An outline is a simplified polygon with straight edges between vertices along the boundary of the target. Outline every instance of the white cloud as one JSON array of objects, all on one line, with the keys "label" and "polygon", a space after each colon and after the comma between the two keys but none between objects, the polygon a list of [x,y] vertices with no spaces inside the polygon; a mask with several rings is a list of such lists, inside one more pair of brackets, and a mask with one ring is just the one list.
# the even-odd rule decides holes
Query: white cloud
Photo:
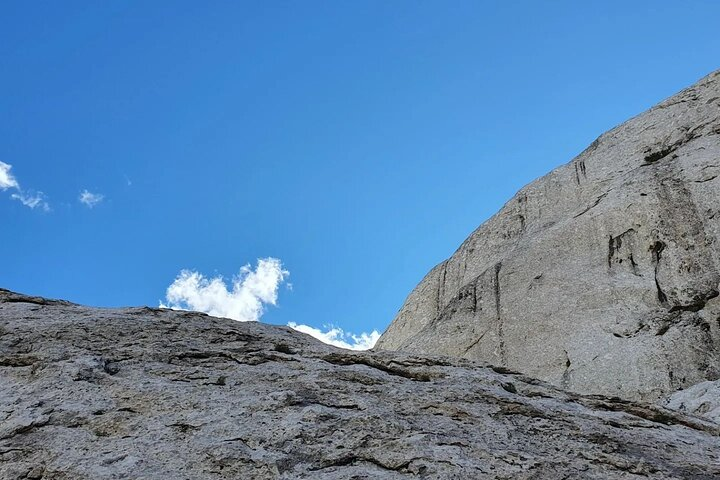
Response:
[{"label": "white cloud", "polygon": [[241,321],[257,321],[263,315],[265,304],[276,305],[279,285],[288,277],[289,272],[283,269],[281,261],[274,258],[259,259],[254,271],[249,264],[241,268],[239,274],[232,279],[230,290],[221,276],[208,278],[195,271],[183,270],[168,288],[166,294],[166,304],[161,303],[161,307],[168,308],[199,311],[215,316],[230,318]]},{"label": "white cloud", "polygon": [[45,195],[41,192],[27,192],[19,191],[19,193],[13,193],[10,198],[20,201],[24,205],[32,209],[39,208],[46,212],[50,210],[49,204],[45,200]]},{"label": "white cloud", "polygon": [[79,201],[84,204],[89,208],[92,208],[99,203],[104,200],[104,195],[96,193],[92,193],[85,189],[80,194],[78,198]]},{"label": "white cloud", "polygon": [[0,161],[0,189],[5,190],[9,188],[19,188],[18,182],[10,172],[12,166]]},{"label": "white cloud", "polygon": [[324,332],[322,330],[306,325],[300,325],[293,322],[289,322],[288,326],[298,331],[309,335],[327,344],[342,348],[353,350],[368,350],[372,348],[380,337],[380,333],[374,330],[370,333],[362,333],[358,335],[343,331],[341,328],[330,326],[328,330]]},{"label": "white cloud", "polygon": [[32,209],[38,208],[44,211],[49,211],[50,207],[48,203],[45,199],[45,195],[41,192],[37,192],[30,190],[25,190],[20,187],[19,183],[11,172],[12,165],[0,161],[0,190],[6,190],[12,187],[17,192],[11,194],[11,198],[20,202],[24,205]]}]

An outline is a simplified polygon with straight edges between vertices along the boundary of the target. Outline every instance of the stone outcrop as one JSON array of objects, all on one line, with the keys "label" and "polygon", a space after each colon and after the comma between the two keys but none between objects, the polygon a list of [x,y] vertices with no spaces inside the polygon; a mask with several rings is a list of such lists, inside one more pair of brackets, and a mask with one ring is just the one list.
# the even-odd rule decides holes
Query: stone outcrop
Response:
[{"label": "stone outcrop", "polygon": [[715,72],[687,89],[599,137],[574,160],[526,186],[495,215],[477,229],[450,258],[431,270],[409,297],[375,348],[382,350],[403,350],[426,354],[440,354],[474,359],[512,368],[570,390],[654,401],[674,391],[703,381],[720,379],[720,83],[720,72]]},{"label": "stone outcrop", "polygon": [[663,404],[669,408],[693,415],[700,416],[720,424],[720,381],[707,381],[692,386],[687,389],[679,391],[671,395]]},{"label": "stone outcrop", "polygon": [[582,479],[681,478],[705,479],[720,478],[719,425],[660,407],[606,397],[572,394],[504,368],[491,367],[467,360],[389,352],[359,353],[336,349],[287,328],[213,318],[202,314],[145,308],[99,309],[0,291],[0,479],[119,479],[397,479],[413,477],[439,479]]}]

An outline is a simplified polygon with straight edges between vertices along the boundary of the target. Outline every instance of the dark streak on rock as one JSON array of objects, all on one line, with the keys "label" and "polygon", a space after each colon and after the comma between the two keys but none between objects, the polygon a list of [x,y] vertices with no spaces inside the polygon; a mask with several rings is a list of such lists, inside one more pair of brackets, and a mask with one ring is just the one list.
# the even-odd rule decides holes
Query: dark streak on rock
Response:
[{"label": "dark streak on rock", "polygon": [[357,355],[349,355],[332,353],[321,358],[331,364],[344,366],[359,365],[363,365],[386,373],[390,375],[401,377],[415,381],[426,382],[431,381],[433,377],[427,373],[414,371],[396,366],[387,365],[369,356]]},{"label": "dark streak on rock", "polygon": [[657,293],[657,297],[660,303],[665,306],[667,305],[667,295],[663,291],[659,283],[658,276],[659,265],[661,258],[662,253],[666,246],[664,242],[657,240],[650,248],[652,255],[652,259],[654,266],[654,277]]},{"label": "dark streak on rock", "polygon": [[574,216],[574,218],[577,218],[583,215],[595,207],[607,196],[609,192],[606,192],[598,197],[594,202],[594,203],[587,207],[582,211]]}]

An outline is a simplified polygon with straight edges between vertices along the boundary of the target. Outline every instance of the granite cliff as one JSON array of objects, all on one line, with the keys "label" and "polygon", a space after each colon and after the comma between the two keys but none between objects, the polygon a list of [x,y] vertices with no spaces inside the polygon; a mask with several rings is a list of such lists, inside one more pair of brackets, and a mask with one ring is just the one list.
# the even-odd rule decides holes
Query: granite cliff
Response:
[{"label": "granite cliff", "polygon": [[478,360],[514,369],[573,391],[655,401],[679,389],[720,378],[720,112],[720,72],[715,72],[646,112],[605,133],[569,163],[526,186],[497,213],[473,232],[450,258],[432,269],[413,291],[375,348],[379,350],[403,350],[423,354],[440,354]]},{"label": "granite cliff", "polygon": [[0,479],[80,480],[85,479],[376,479],[428,478],[437,479],[712,479],[720,477],[720,425],[660,407],[608,397],[573,394],[518,373],[464,359],[388,352],[357,353],[333,348],[287,328],[215,318],[196,313],[146,308],[98,309],[0,290]]}]

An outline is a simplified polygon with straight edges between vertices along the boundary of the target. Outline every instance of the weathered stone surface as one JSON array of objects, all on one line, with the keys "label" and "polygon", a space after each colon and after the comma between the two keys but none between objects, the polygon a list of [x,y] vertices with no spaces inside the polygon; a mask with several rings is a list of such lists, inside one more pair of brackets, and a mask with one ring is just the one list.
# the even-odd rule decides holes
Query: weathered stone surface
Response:
[{"label": "weathered stone surface", "polygon": [[720,377],[720,128],[720,72],[715,72],[691,87],[603,135],[575,159],[525,187],[494,216],[477,229],[448,260],[435,267],[413,291],[375,349],[458,356],[506,366],[577,392],[606,394],[653,401],[680,388]]},{"label": "weathered stone surface", "polygon": [[719,425],[651,405],[567,393],[529,377],[465,360],[387,352],[357,353],[333,348],[286,328],[214,318],[202,314],[145,308],[98,309],[0,291],[0,479],[276,479],[422,478],[443,479],[629,479],[636,478],[711,479],[720,476]]},{"label": "weathered stone surface", "polygon": [[700,416],[720,424],[720,381],[706,381],[675,393],[670,396],[663,404],[669,408],[693,415]]}]

